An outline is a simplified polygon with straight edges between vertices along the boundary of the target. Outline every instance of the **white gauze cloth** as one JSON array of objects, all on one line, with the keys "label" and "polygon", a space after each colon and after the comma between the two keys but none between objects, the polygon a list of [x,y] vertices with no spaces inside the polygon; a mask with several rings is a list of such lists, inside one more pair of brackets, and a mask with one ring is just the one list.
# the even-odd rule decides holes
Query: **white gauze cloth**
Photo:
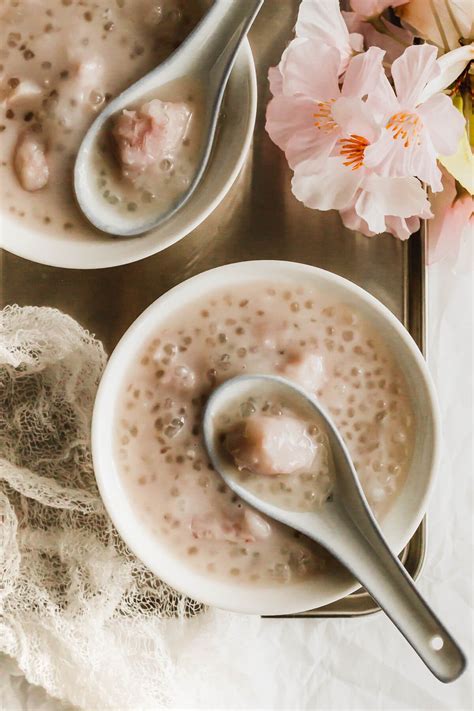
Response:
[{"label": "white gauze cloth", "polygon": [[200,607],[159,581],[126,549],[105,512],[95,484],[89,444],[92,407],[99,380],[107,359],[102,344],[66,315],[49,308],[7,306],[0,314],[0,651],[13,657],[29,682],[44,687],[49,694],[84,709],[137,709],[168,706],[172,696],[173,664],[164,639],[167,618],[193,616]]}]

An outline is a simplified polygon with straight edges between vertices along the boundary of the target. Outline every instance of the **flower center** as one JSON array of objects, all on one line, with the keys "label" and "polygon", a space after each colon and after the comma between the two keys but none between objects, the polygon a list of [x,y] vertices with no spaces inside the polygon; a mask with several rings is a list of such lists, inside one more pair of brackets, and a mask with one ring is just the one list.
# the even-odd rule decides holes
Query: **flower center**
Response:
[{"label": "flower center", "polygon": [[316,120],[314,124],[318,129],[323,131],[328,132],[332,131],[337,125],[332,116],[331,106],[335,101],[335,99],[330,99],[330,100],[318,102],[318,112],[314,113],[313,115]]},{"label": "flower center", "polygon": [[355,134],[351,134],[350,137],[341,139],[338,142],[341,147],[339,153],[346,158],[343,164],[348,167],[351,167],[352,170],[356,170],[363,166],[365,148],[369,145],[369,141],[364,137]]},{"label": "flower center", "polygon": [[422,127],[422,123],[418,115],[408,112],[399,112],[391,116],[386,125],[387,129],[392,131],[392,137],[394,140],[399,139],[403,141],[403,147],[408,148],[411,144],[411,143],[418,139],[418,135]]}]

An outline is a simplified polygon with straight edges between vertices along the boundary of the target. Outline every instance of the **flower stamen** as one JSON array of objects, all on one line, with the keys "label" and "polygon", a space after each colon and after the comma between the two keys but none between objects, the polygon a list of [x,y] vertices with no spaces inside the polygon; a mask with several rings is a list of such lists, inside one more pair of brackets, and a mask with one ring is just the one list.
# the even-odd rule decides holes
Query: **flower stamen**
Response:
[{"label": "flower stamen", "polygon": [[335,99],[331,99],[327,101],[322,101],[318,102],[318,112],[313,114],[314,118],[317,119],[314,124],[319,130],[323,130],[325,132],[330,132],[337,127],[337,124],[332,117],[331,104],[335,102]]},{"label": "flower stamen", "polygon": [[369,141],[365,137],[355,134],[351,134],[349,138],[343,138],[338,141],[341,147],[339,152],[341,156],[347,157],[343,164],[344,166],[351,167],[352,170],[356,170],[363,166],[365,149],[369,145]]},{"label": "flower stamen", "polygon": [[386,125],[387,129],[392,131],[392,137],[395,141],[400,138],[403,142],[403,147],[408,148],[414,140],[419,144],[418,135],[422,128],[422,123],[418,115],[408,112],[399,112],[391,116]]}]

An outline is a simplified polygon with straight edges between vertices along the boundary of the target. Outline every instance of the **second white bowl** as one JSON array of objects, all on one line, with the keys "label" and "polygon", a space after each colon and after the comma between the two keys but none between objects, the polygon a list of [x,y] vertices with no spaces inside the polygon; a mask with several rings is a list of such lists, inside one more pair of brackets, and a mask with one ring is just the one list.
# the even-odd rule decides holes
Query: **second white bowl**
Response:
[{"label": "second white bowl", "polygon": [[228,265],[203,273],[180,284],[154,302],[132,325],[120,341],[109,362],[99,387],[93,416],[92,437],[93,458],[97,481],[105,505],[121,536],[138,557],[158,576],[180,591],[204,603],[235,611],[267,615],[296,613],[330,603],[346,595],[358,587],[353,578],[340,568],[317,577],[275,588],[258,587],[247,584],[211,579],[193,569],[146,528],[130,501],[114,457],[114,429],[115,415],[125,376],[139,355],[145,343],[176,313],[177,319],[185,307],[218,288],[244,286],[247,282],[259,280],[296,283],[300,286],[308,285],[321,291],[328,297],[354,305],[365,318],[371,322],[391,350],[403,372],[410,391],[415,419],[415,440],[414,453],[405,485],[382,523],[382,529],[392,549],[398,554],[408,542],[423,518],[437,465],[440,439],[438,409],[431,379],[424,360],[412,338],[391,312],[370,294],[349,281],[326,271],[303,264],[274,261],[255,261]]},{"label": "second white bowl", "polygon": [[[52,266],[79,269],[93,269],[117,266],[137,261],[161,251],[183,238],[205,220],[223,199],[236,179],[243,165],[251,143],[255,121],[257,100],[257,89],[255,67],[249,43],[246,39],[237,55],[234,67],[229,79],[225,102],[226,118],[221,123],[217,142],[207,170],[200,184],[191,198],[179,212],[158,228],[142,236],[116,238],[96,231],[92,227],[89,235],[76,235],[60,230],[55,233],[27,226],[8,212],[0,213],[0,246],[12,253],[35,262]],[[71,200],[74,200],[72,182],[71,178]]]}]

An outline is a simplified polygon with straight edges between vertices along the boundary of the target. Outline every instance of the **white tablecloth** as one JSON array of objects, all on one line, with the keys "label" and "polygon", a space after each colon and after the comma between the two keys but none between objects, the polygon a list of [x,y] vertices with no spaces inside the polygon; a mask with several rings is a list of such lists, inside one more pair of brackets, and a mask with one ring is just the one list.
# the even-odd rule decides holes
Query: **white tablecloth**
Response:
[{"label": "white tablecloth", "polygon": [[[228,709],[328,709],[335,711],[375,709],[379,711],[394,709],[469,711],[472,707],[472,673],[470,669],[456,682],[445,686],[434,679],[401,636],[381,614],[359,619],[314,620],[265,620],[211,610],[206,617],[180,623],[169,622],[169,633],[177,670],[177,708]],[[467,239],[456,264],[445,262],[429,268],[429,307],[428,360],[439,393],[445,439],[442,465],[429,508],[428,554],[419,587],[472,659],[473,593],[472,529],[473,419],[472,361],[473,283],[469,264],[472,260],[472,239]],[[0,668],[0,706],[7,711],[30,709],[35,711],[65,708],[45,696],[39,689],[31,687],[19,676],[12,676],[13,665],[4,662]]]}]

